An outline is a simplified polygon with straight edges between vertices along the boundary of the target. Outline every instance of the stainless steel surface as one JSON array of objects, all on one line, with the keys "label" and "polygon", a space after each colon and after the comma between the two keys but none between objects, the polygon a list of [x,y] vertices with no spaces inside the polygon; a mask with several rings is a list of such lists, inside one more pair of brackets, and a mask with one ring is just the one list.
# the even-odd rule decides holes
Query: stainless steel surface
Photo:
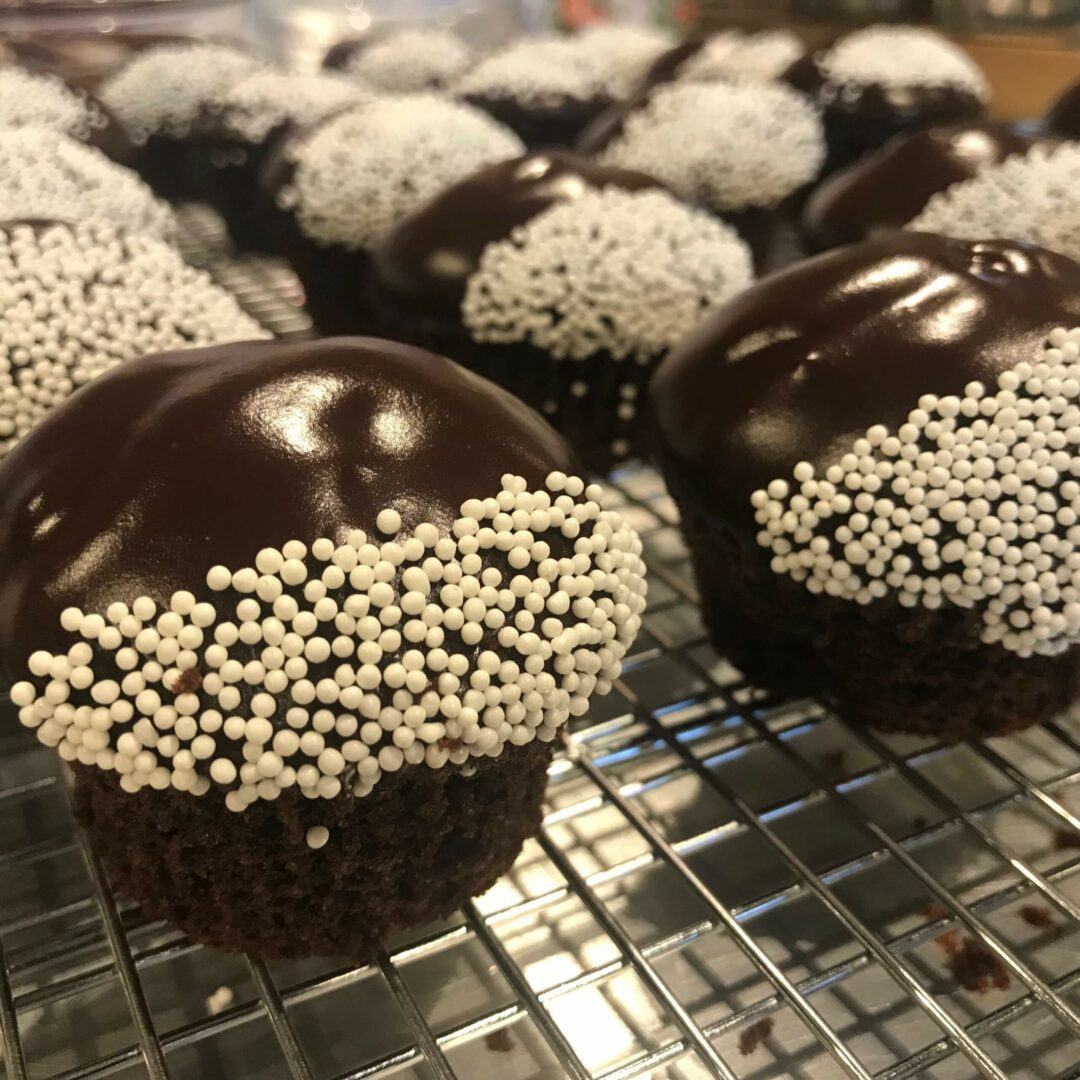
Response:
[{"label": "stainless steel surface", "polygon": [[[945,747],[928,740],[850,731],[816,704],[772,701],[717,658],[706,641],[672,504],[655,472],[634,467],[612,478],[612,495],[644,535],[652,580],[644,630],[615,692],[574,725],[551,771],[544,827],[500,884],[443,923],[391,940],[375,963],[360,968],[340,958],[268,964],[203,949],[114,896],[71,816],[54,755],[15,733],[0,743],[0,1029],[7,1049],[0,1077],[166,1077],[202,1080],[412,1078],[586,1078],[813,1077],[1080,1077],[1080,718],[977,746]],[[220,228],[211,214],[185,212],[188,257],[204,263],[271,327],[291,337],[309,330],[295,281],[279,263],[223,258]],[[232,1004],[217,1013],[210,997],[222,985],[232,990]],[[956,971],[970,980],[985,976],[987,989],[963,989]]]}]

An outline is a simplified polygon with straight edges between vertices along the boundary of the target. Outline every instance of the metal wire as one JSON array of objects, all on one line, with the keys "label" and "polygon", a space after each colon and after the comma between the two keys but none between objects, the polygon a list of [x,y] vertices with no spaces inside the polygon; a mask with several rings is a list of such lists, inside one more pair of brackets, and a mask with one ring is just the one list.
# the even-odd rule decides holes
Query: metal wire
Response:
[{"label": "metal wire", "polygon": [[[1052,867],[1039,867],[987,824],[991,815],[1024,799],[1061,827],[1080,831],[1080,819],[1058,796],[1080,782],[1080,765],[1040,784],[993,745],[972,747],[979,760],[1010,784],[1008,793],[966,807],[925,777],[915,758],[932,759],[934,748],[902,754],[872,732],[844,736],[876,757],[875,763],[836,781],[769,720],[768,706],[739,681],[716,681],[701,651],[701,634],[681,641],[648,615],[639,666],[675,662],[698,681],[690,702],[681,691],[650,688],[648,702],[624,679],[619,688],[626,712],[579,728],[552,770],[554,799],[535,849],[559,875],[530,890],[528,864],[510,878],[513,886],[502,906],[469,902],[459,923],[407,941],[379,956],[373,969],[348,965],[291,980],[249,959],[253,994],[218,1016],[194,1014],[163,1031],[156,1023],[143,982],[171,966],[213,956],[117,903],[82,830],[35,835],[0,852],[1,871],[46,877],[49,866],[80,850],[89,872],[90,896],[54,898],[42,892],[37,910],[0,910],[0,1022],[8,1080],[42,1075],[19,1019],[36,1013],[61,1018],[72,1004],[119,978],[138,1042],[75,1055],[51,1075],[67,1080],[108,1077],[142,1061],[152,1080],[168,1078],[167,1056],[200,1050],[267,1017],[281,1062],[272,1075],[360,1080],[421,1064],[439,1080],[455,1076],[447,1051],[468,1051],[503,1032],[540,1040],[562,1075],[576,1080],[684,1077],[683,1066],[733,1080],[745,1074],[729,1040],[776,1014],[796,1017],[832,1073],[883,1080],[917,1076],[959,1052],[984,1076],[1000,1078],[1013,1074],[986,1046],[1041,1006],[1056,1018],[1080,1057],[1080,1019],[1068,997],[1080,986],[1080,968],[1045,977],[989,923],[997,912],[1028,897],[1044,898],[1065,921],[1058,930],[1080,926],[1080,905],[1066,890],[1080,870],[1080,859],[1063,857]],[[316,1063],[318,1043],[298,1014],[368,982],[379,971],[408,1041],[371,1052],[343,1069]],[[293,282],[273,263],[222,258],[220,224],[199,210],[183,214],[188,255],[236,293],[251,312],[286,337],[310,332]],[[902,998],[863,1003],[867,1010],[909,1008],[931,1020],[942,1034],[896,1050],[870,1067],[852,1036],[823,1006],[828,996],[876,965],[891,977]],[[1018,995],[983,1015],[970,1016],[926,982],[917,953],[952,925],[963,926],[1017,982]],[[478,1005],[469,1015],[437,1024],[401,972],[405,966],[471,945],[507,986],[512,1000]],[[855,940],[857,952],[795,977],[772,958],[759,919],[781,916],[805,897],[814,897]],[[656,590],[667,590],[667,613],[690,612],[695,590],[680,567],[671,514],[654,477],[627,471],[614,486],[643,530]],[[872,929],[836,892],[872,870],[889,858],[943,906],[944,913],[890,934]],[[721,773],[729,752],[700,753],[695,739],[737,723],[745,746],[768,747],[800,777],[808,791],[753,807]],[[704,910],[674,929],[640,944],[624,923],[619,907],[635,875],[660,868],[673,873]],[[763,890],[744,902],[726,905],[691,864],[740,839],[771,853],[793,874],[792,883]],[[871,849],[814,871],[770,822],[827,804],[871,842]],[[725,978],[694,958],[695,945],[721,936],[737,948],[764,986],[714,1020],[664,966],[683,957],[711,996],[734,991]],[[922,865],[913,852],[949,837],[956,828],[1013,875],[967,898]],[[896,839],[864,811],[847,790],[892,772],[943,816]],[[670,790],[685,776],[723,797],[735,816],[670,840],[647,797]],[[615,1060],[583,1058],[583,1047],[568,1034],[565,1012],[589,994],[628,1032],[627,1049]],[[636,835],[646,848],[581,870],[577,851],[593,852],[587,828],[605,814],[615,814],[614,835]],[[0,797],[7,809],[49,799],[55,780],[2,767]],[[581,904],[615,953],[590,962],[560,914],[570,902]],[[581,960],[538,989],[530,965],[545,962],[551,948]],[[649,757],[659,763],[647,780],[620,779],[622,766]],[[623,973],[633,973],[644,992],[628,1005],[616,987]],[[1080,741],[1061,723],[1046,730],[1080,760]],[[244,1071],[207,1072],[201,1064],[200,1080],[240,1080]],[[650,1010],[664,1018],[663,1038],[646,1031]],[[508,1057],[492,1069],[507,1080],[516,1077]],[[54,919],[64,927],[55,941],[41,932]],[[820,711],[801,723],[809,731],[825,723]],[[521,926],[531,927],[538,945],[524,947]],[[381,1026],[381,1017],[366,1016],[354,1026]],[[521,1076],[536,1072],[535,1062],[523,1060]],[[73,967],[67,958],[85,952],[86,960]]]}]

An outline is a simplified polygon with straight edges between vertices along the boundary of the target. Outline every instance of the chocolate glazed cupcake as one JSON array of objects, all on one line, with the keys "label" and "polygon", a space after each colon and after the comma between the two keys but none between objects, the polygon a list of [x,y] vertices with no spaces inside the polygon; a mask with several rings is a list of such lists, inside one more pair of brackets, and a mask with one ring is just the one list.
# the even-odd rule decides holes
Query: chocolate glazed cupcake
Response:
[{"label": "chocolate glazed cupcake", "polygon": [[970,243],[915,233],[895,233],[813,258],[762,281],[732,302],[660,368],[652,387],[660,463],[680,508],[712,639],[754,682],[780,693],[817,695],[851,722],[954,740],[998,734],[1047,719],[1074,699],[1080,686],[1080,665],[1071,644],[1080,639],[1080,516],[1080,331],[1080,265],[1046,251],[1006,242]]},{"label": "chocolate glazed cupcake", "polygon": [[794,206],[801,191],[818,175],[825,153],[820,114],[804,97],[781,84],[716,83],[673,83],[645,92],[625,107],[616,107],[598,119],[582,137],[581,150],[596,155],[602,163],[639,170],[657,177],[684,200],[700,205],[734,226],[751,248],[758,270],[769,269],[788,258],[786,234],[793,231]]},{"label": "chocolate glazed cupcake", "polygon": [[503,385],[542,412],[565,435],[591,470],[602,472],[641,449],[637,400],[657,359],[705,316],[709,309],[751,281],[749,252],[731,229],[676,200],[647,175],[588,161],[564,152],[526,156],[489,167],[450,188],[401,221],[374,253],[369,284],[372,308],[382,333],[438,350]]},{"label": "chocolate glazed cupcake", "polygon": [[271,154],[261,177],[263,192],[275,209],[268,229],[279,252],[288,258],[305,288],[308,309],[322,333],[355,333],[372,329],[364,283],[370,251],[399,219],[439,192],[482,166],[520,154],[523,145],[512,132],[474,108],[426,94],[374,100],[335,115],[307,130],[290,133]]},{"label": "chocolate glazed cupcake", "polygon": [[[261,343],[149,358],[104,377],[28,437],[0,474],[0,651],[12,689],[22,722],[75,767],[78,808],[116,886],[153,916],[171,919],[201,944],[268,957],[334,954],[367,960],[390,932],[440,917],[494,883],[538,826],[547,766],[559,727],[609,688],[640,622],[645,591],[639,539],[617,514],[601,510],[562,439],[522,403],[446,360],[386,341],[354,339],[292,345]],[[85,442],[109,466],[92,488],[80,480],[76,445]]]},{"label": "chocolate glazed cupcake", "polygon": [[785,82],[807,94],[823,109],[828,150],[825,172],[831,172],[865,155],[901,131],[926,125],[977,119],[982,113],[989,90],[981,70],[965,53],[939,34],[923,28],[874,26],[846,35],[825,52],[805,56],[790,67],[784,76]]},{"label": "chocolate glazed cupcake", "polygon": [[1055,102],[1047,112],[1044,121],[1045,127],[1052,133],[1067,139],[1080,140],[1080,80],[1066,90]]},{"label": "chocolate glazed cupcake", "polygon": [[642,86],[648,89],[674,81],[702,82],[725,81],[740,81],[767,82],[779,78],[803,53],[804,47],[797,36],[789,30],[772,30],[750,33],[733,29],[711,35],[691,38],[679,43],[656,59],[643,77]]},{"label": "chocolate glazed cupcake", "polygon": [[932,196],[959,182],[967,180],[1015,155],[1024,155],[1036,144],[1049,148],[1058,142],[1033,125],[994,123],[978,123],[938,127],[897,135],[882,147],[830,176],[815,189],[802,213],[803,232],[812,250],[821,250],[866,239],[878,231],[902,228],[924,208]]},{"label": "chocolate glazed cupcake", "polygon": [[470,66],[471,54],[466,44],[452,32],[433,27],[419,27],[391,32],[375,38],[352,38],[338,42],[330,48],[323,61],[324,68],[348,78],[366,90],[378,93],[410,93],[446,90]]}]

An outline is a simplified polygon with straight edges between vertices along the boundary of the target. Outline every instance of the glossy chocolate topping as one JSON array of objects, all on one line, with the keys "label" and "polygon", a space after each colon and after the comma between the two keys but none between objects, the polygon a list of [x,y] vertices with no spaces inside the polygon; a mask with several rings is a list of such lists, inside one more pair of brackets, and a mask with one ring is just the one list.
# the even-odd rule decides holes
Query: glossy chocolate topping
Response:
[{"label": "glossy chocolate topping", "polygon": [[748,502],[751,493],[777,477],[787,477],[800,460],[826,467],[874,423],[896,428],[925,394],[958,394],[973,379],[991,384],[1000,371],[1036,356],[1046,334],[1055,327],[1080,325],[1080,264],[1038,248],[1003,241],[970,242],[917,233],[898,232],[810,259],[766,278],[739,295],[661,365],[650,388],[659,449],[669,480],[704,509],[735,527],[757,529]]},{"label": "glossy chocolate topping", "polygon": [[9,456],[0,472],[0,659],[7,678],[19,677],[28,647],[66,648],[57,617],[70,604],[94,611],[112,599],[130,603],[140,594],[167,599],[175,589],[200,590],[212,565],[245,566],[263,546],[324,536],[342,542],[351,527],[374,533],[377,511],[392,506],[410,531],[424,520],[447,529],[464,500],[496,493],[502,473],[514,473],[537,485],[551,471],[580,472],[570,450],[548,425],[517,399],[443,358],[410,347],[371,339],[337,339],[306,343],[248,343],[155,356],[127,363],[90,384],[50,416]]},{"label": "glossy chocolate topping", "polygon": [[554,151],[530,155],[488,167],[452,187],[399,223],[374,253],[373,264],[376,287],[399,305],[419,305],[426,317],[435,316],[457,321],[469,277],[477,270],[482,252],[491,243],[508,237],[513,230],[555,204],[575,199],[590,189],[613,186],[627,191],[662,186],[644,173],[602,165],[568,152]]},{"label": "glossy chocolate topping", "polygon": [[944,190],[952,184],[973,177],[985,167],[999,163],[1010,155],[1026,153],[1033,145],[1058,142],[1031,125],[977,123],[929,128],[895,136],[885,146],[832,175],[816,189],[804,209],[803,226],[807,237],[819,250],[865,239],[877,230],[900,228],[919,213],[933,194]]},{"label": "glossy chocolate topping", "polygon": [[1062,137],[1072,139],[1080,139],[1080,80],[1062,94],[1046,113],[1044,124],[1053,133]]},{"label": "glossy chocolate topping", "polygon": [[649,68],[639,84],[650,89],[674,80],[682,66],[705,47],[707,37],[692,37],[684,40],[658,57]]}]

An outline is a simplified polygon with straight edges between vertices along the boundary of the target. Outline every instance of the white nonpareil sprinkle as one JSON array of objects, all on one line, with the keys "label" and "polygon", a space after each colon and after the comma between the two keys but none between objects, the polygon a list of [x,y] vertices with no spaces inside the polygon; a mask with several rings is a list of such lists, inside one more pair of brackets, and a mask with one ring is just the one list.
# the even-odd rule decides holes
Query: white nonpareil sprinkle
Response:
[{"label": "white nonpareil sprinkle", "polygon": [[222,45],[186,44],[167,44],[143,50],[101,85],[99,92],[100,99],[118,118],[133,137],[140,140],[155,135],[178,139],[186,136],[205,105],[221,98],[235,83],[263,67],[259,61],[237,50]]},{"label": "white nonpareil sprinkle", "polygon": [[49,220],[109,223],[125,230],[169,239],[176,234],[176,220],[172,210],[132,171],[111,161],[100,151],[53,130],[26,128],[0,128],[0,221]]},{"label": "white nonpareil sprinkle", "polygon": [[1080,145],[1071,142],[1055,147],[1034,146],[1025,155],[1012,155],[999,164],[983,168],[976,177],[957,183],[931,197],[923,211],[905,227],[912,230],[931,232],[958,238],[979,240],[1006,238],[1032,243],[1080,260]]},{"label": "white nonpareil sprinkle", "polygon": [[487,245],[467,286],[462,305],[462,320],[476,341],[500,344],[526,341],[560,359],[583,359],[598,352],[645,362],[663,353],[694,327],[713,308],[750,283],[753,265],[747,247],[731,228],[661,190],[625,191],[609,186],[551,206],[503,240]]},{"label": "white nonpareil sprinkle", "polygon": [[470,96],[490,100],[511,100],[532,107],[556,107],[565,100],[587,101],[605,94],[602,74],[573,39],[552,36],[523,39],[485,57],[459,78],[452,89],[460,97]]},{"label": "white nonpareil sprinkle", "polygon": [[316,850],[325,846],[329,839],[330,834],[328,828],[324,826],[313,826],[307,829],[305,838],[307,844],[311,849]]},{"label": "white nonpareil sprinkle", "polygon": [[412,93],[445,87],[466,70],[471,60],[470,50],[461,39],[451,32],[435,28],[405,29],[358,49],[351,57],[343,70],[361,85],[373,91],[385,93]]},{"label": "white nonpareil sprinkle", "polygon": [[774,206],[816,176],[824,158],[824,139],[819,112],[804,95],[778,83],[752,84],[716,82],[707,84],[677,83],[657,88],[644,105],[627,115],[622,130],[599,155],[606,163],[636,169],[660,179],[682,197],[721,211]]},{"label": "white nonpareil sprinkle", "polygon": [[[172,788],[199,796],[213,788],[224,789],[226,807],[237,812],[295,786],[309,799],[367,795],[385,773],[412,766],[465,766],[474,758],[499,756],[507,747],[552,740],[569,717],[584,715],[591,695],[608,693],[642,621],[646,591],[640,539],[618,512],[601,509],[602,488],[554,471],[539,490],[530,491],[523,477],[505,474],[496,494],[465,500],[449,533],[426,522],[386,539],[353,528],[341,544],[325,538],[262,549],[248,568],[212,567],[200,589],[174,593],[165,608],[145,596],[106,605],[103,615],[66,608],[59,621],[73,641],[65,653],[32,652],[27,661],[30,679],[11,688],[21,721],[65,759],[116,772],[125,791]],[[318,825],[305,834],[309,847],[322,847],[329,833]]]},{"label": "white nonpareil sprinkle", "polygon": [[121,233],[109,226],[86,224],[75,226],[55,225],[38,229],[23,224],[0,227],[0,460],[55,406],[89,381],[122,362],[150,353],[269,336],[259,324],[243,313],[232,296],[214,284],[206,274],[187,265],[169,245],[152,237]]},{"label": "white nonpareil sprinkle", "polygon": [[678,69],[677,79],[689,82],[710,82],[719,80],[765,82],[778,78],[804,51],[802,43],[796,35],[786,30],[765,31],[747,34],[735,29],[710,36],[699,50],[687,59]]},{"label": "white nonpareil sprinkle", "polygon": [[218,1015],[231,1007],[234,1001],[234,992],[229,986],[221,985],[206,1000],[206,1009],[208,1014],[212,1016]]},{"label": "white nonpareil sprinkle", "polygon": [[485,166],[523,153],[524,146],[514,134],[477,109],[429,95],[408,95],[359,106],[335,116],[290,147],[289,156],[295,167],[293,179],[278,195],[279,205],[294,212],[301,231],[315,243],[357,250],[372,245],[405,214],[446,187]]},{"label": "white nonpareil sprinkle", "polygon": [[610,94],[616,97],[626,95],[656,59],[675,44],[674,35],[658,26],[598,24],[581,30],[572,40],[585,56],[583,62],[591,68]]},{"label": "white nonpareil sprinkle", "polygon": [[820,64],[829,81],[839,84],[879,84],[889,87],[924,86],[952,87],[985,98],[988,94],[988,86],[980,69],[963,51],[941,35],[931,30],[914,27],[877,25],[858,30],[846,35],[822,56]]},{"label": "white nonpareil sprinkle", "polygon": [[875,424],[820,476],[812,463],[798,462],[789,481],[778,478],[751,496],[760,545],[772,551],[771,569],[803,583],[811,591],[865,604],[890,595],[906,607],[936,609],[948,604],[979,612],[982,621],[981,640],[1023,656],[1059,654],[1080,638],[1080,328],[1053,330],[1043,353],[1000,374],[996,392],[974,381],[958,396],[925,395],[896,432]]},{"label": "white nonpareil sprinkle", "polygon": [[212,109],[220,113],[226,127],[247,142],[258,143],[279,126],[287,122],[293,122],[301,126],[317,123],[334,112],[365,100],[369,97],[361,88],[342,76],[331,74],[296,74],[267,70],[249,75],[227,91]]},{"label": "white nonpareil sprinkle", "polygon": [[107,126],[108,119],[100,107],[83,92],[72,87],[54,75],[33,73],[14,66],[0,68],[0,127],[19,127],[28,126],[47,128],[83,142],[90,140],[96,132]]}]

